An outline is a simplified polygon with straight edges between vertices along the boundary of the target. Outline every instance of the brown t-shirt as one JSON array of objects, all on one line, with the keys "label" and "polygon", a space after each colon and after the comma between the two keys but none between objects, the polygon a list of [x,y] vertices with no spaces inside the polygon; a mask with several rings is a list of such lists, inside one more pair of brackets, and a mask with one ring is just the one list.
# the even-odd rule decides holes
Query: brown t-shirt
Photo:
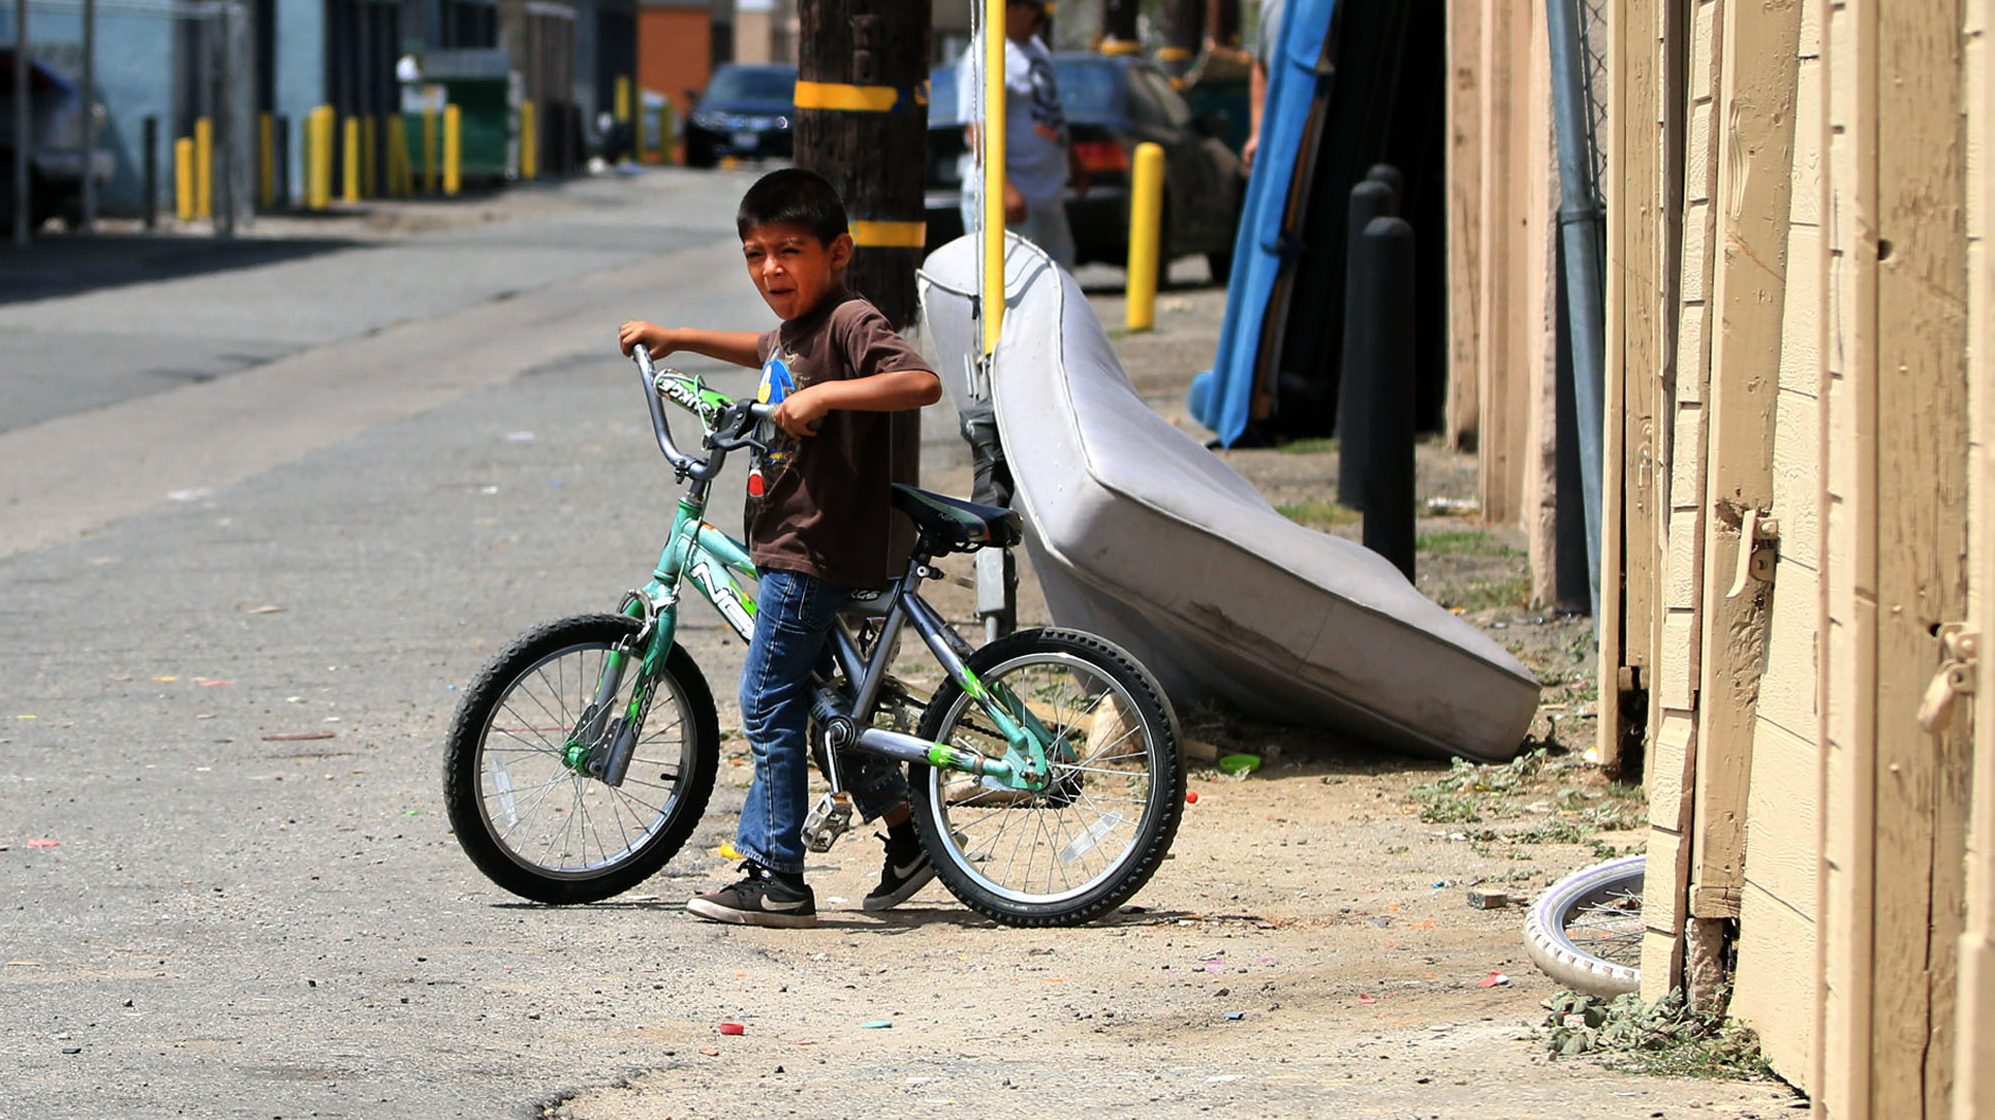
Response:
[{"label": "brown t-shirt", "polygon": [[[880,588],[901,574],[914,540],[913,523],[890,508],[890,483],[918,480],[919,414],[833,410],[826,415],[816,435],[796,440],[767,425],[771,454],[757,453],[751,472],[745,516],[751,559],[761,568],[801,572],[852,588]],[[772,404],[788,393],[822,382],[930,366],[870,302],[852,292],[831,295],[814,310],[763,335],[757,345],[763,368],[761,399]]]}]

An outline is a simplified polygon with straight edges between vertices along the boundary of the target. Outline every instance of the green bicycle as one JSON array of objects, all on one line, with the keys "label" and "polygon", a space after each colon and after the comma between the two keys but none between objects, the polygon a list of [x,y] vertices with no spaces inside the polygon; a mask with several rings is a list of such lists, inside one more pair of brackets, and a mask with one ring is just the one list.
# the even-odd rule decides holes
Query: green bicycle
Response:
[{"label": "green bicycle", "polygon": [[[1178,827],[1186,794],[1183,761],[1170,705],[1150,674],[1123,649],[1097,636],[1069,629],[1026,629],[974,650],[917,592],[942,556],[1016,544],[1022,533],[1016,513],[896,485],[892,503],[916,522],[919,540],[902,579],[842,617],[832,634],[828,666],[814,682],[812,742],[829,790],[816,801],[803,830],[807,848],[825,852],[851,822],[841,760],[861,751],[909,764],[915,826],[944,884],[964,904],[1002,923],[1020,926],[1071,925],[1111,913],[1146,883],[1162,862]],[[698,665],[674,635],[680,594],[688,580],[745,642],[753,632],[755,603],[738,580],[757,576],[744,546],[701,519],[729,451],[756,444],[772,409],[710,390],[695,376],[656,368],[640,347],[637,362],[659,447],[685,490],[650,582],[626,595],[618,613],[569,617],[528,631],[486,668],[467,693],[451,726],[442,773],[453,833],[475,865],[498,885],[522,897],[552,905],[597,902],[631,889],[657,872],[685,844],[707,806],[718,766],[719,728],[713,695]],[[925,702],[889,672],[904,629],[911,625],[943,671],[944,681]],[[692,412],[702,422],[704,458],[682,453],[674,443],[660,397]]]}]

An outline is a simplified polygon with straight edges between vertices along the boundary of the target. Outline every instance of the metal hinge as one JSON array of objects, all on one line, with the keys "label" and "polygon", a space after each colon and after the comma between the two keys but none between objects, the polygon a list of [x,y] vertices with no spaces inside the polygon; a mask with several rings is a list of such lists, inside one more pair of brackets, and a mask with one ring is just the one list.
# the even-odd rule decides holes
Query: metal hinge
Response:
[{"label": "metal hinge", "polygon": [[1775,518],[1761,515],[1755,507],[1744,512],[1734,581],[1725,598],[1735,598],[1745,591],[1749,582],[1772,583],[1775,571],[1780,526]]},{"label": "metal hinge", "polygon": [[1919,723],[1927,733],[1938,734],[1944,732],[1950,724],[1956,698],[1976,692],[1978,684],[1979,633],[1964,623],[1955,622],[1942,625],[1939,635],[1944,655],[1943,662],[1927,687],[1918,712]]}]

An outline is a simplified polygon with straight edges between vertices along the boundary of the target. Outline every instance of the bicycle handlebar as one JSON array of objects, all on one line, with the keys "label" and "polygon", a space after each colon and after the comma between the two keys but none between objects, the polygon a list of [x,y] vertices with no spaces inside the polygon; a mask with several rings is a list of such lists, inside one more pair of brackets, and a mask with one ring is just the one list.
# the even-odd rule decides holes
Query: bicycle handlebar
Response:
[{"label": "bicycle handlebar", "polygon": [[728,451],[745,446],[764,447],[763,443],[752,434],[757,424],[774,416],[776,408],[753,401],[735,401],[721,415],[734,421],[720,429],[706,433],[704,443],[712,452],[705,460],[680,451],[671,435],[668,418],[659,395],[657,382],[660,372],[645,347],[639,344],[631,352],[639,371],[659,448],[678,473],[703,482],[719,475]]}]

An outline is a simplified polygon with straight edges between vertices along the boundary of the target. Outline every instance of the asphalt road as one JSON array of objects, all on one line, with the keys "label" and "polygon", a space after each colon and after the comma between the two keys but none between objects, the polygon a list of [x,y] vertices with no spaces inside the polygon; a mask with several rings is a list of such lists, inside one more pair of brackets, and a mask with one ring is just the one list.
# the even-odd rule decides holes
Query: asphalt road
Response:
[{"label": "asphalt road", "polygon": [[[447,832],[439,795],[439,740],[464,685],[513,633],[559,615],[610,608],[650,571],[675,492],[652,443],[632,368],[613,352],[615,325],[634,316],[749,330],[771,321],[741,272],[731,213],[748,176],[668,173],[523,196],[496,220],[388,245],[367,241],[118,284],[118,262],[96,261],[105,284],[52,285],[53,297],[0,303],[0,747],[0,1033],[11,1053],[0,1076],[0,1117],[508,1115],[641,1069],[642,1033],[663,1017],[704,1017],[714,971],[752,965],[755,954],[678,910],[685,894],[718,874],[711,857],[691,852],[653,884],[667,894],[579,912],[515,906],[476,875]],[[731,696],[740,651],[697,611],[680,627],[723,696]],[[739,801],[724,787],[699,846],[712,847]],[[745,388],[746,370],[716,384]]]}]

